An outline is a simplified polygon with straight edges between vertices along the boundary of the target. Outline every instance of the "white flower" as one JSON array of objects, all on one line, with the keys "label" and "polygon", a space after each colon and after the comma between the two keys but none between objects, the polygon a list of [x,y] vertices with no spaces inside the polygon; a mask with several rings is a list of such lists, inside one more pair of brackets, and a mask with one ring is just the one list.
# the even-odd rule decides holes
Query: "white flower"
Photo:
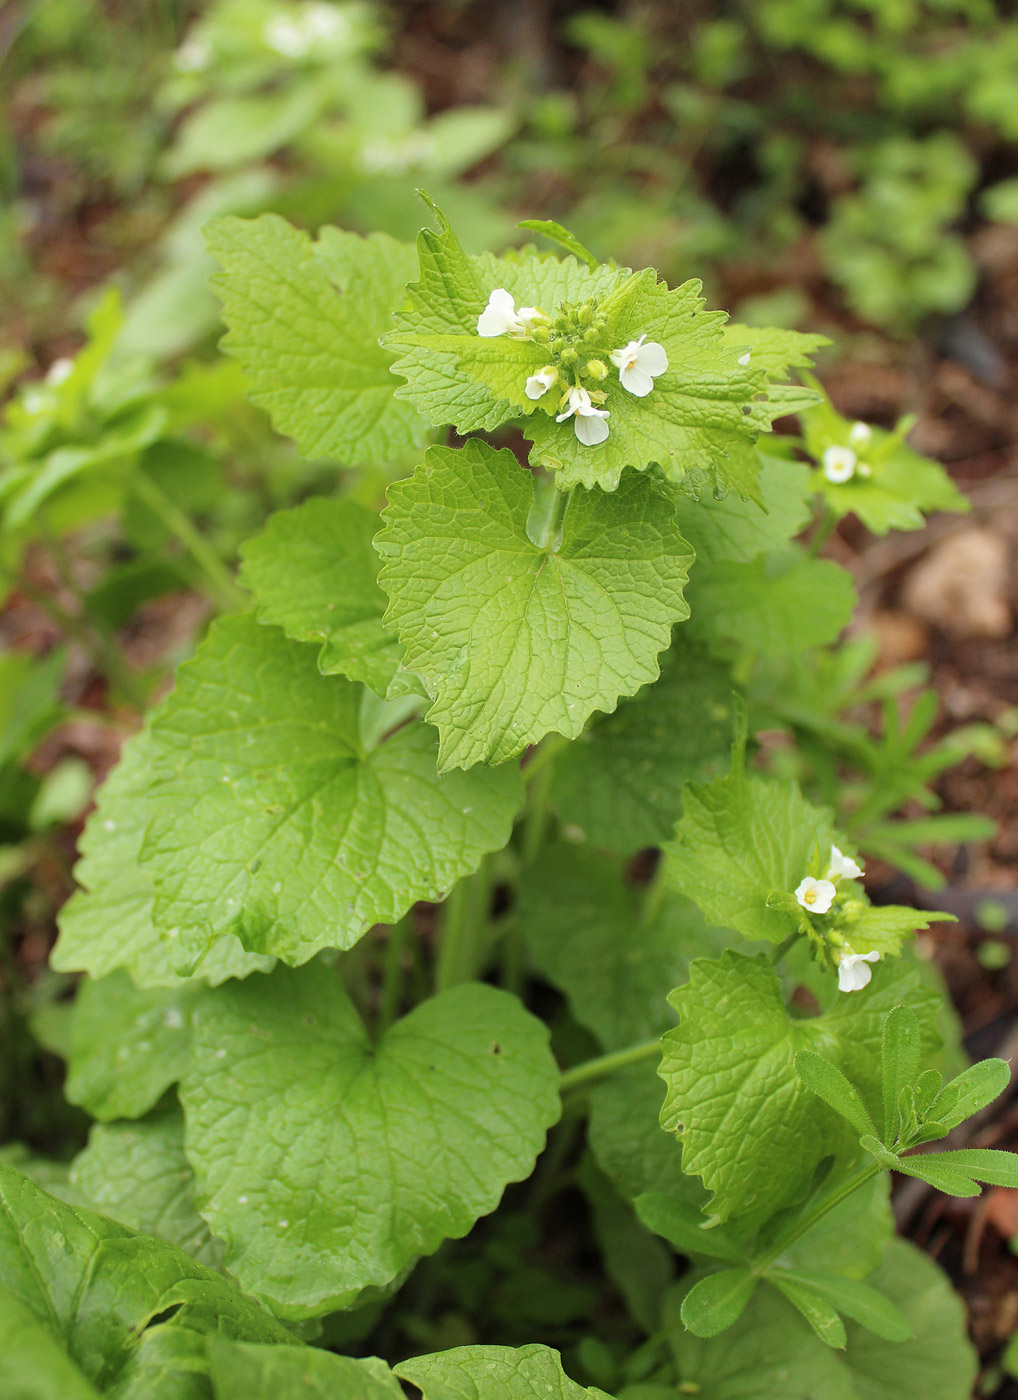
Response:
[{"label": "white flower", "polygon": [[174,66],[182,72],[197,72],[206,69],[212,60],[212,50],[207,41],[196,37],[192,37],[185,40],[176,51],[173,58]]},{"label": "white flower", "polygon": [[827,873],[827,879],[837,879],[841,878],[856,879],[862,876],[863,870],[853,858],[844,855],[838,847],[832,845]]},{"label": "white flower", "polygon": [[862,421],[857,420],[853,424],[849,433],[849,443],[854,447],[867,444],[872,439],[872,429],[869,425]]},{"label": "white flower", "polygon": [[327,40],[345,39],[349,33],[350,23],[349,16],[333,5],[320,1],[306,6],[303,17],[305,31],[313,38]]},{"label": "white flower", "polygon": [[594,446],[604,441],[610,435],[606,421],[610,413],[593,406],[588,390],[578,386],[568,389],[566,410],[556,416],[556,422],[560,423],[573,416],[576,438],[586,446]]},{"label": "white flower", "polygon": [[74,365],[72,359],[65,357],[60,357],[52,362],[46,373],[45,380],[48,385],[57,386],[65,382],[73,372]]},{"label": "white flower", "polygon": [[830,446],[824,450],[822,460],[823,475],[832,483],[841,484],[847,482],[855,474],[857,463],[857,455],[851,448],[842,446]]},{"label": "white flower", "polygon": [[528,377],[525,386],[525,392],[528,398],[538,401],[558,380],[558,372],[554,366],[547,366],[539,372]]},{"label": "white flower", "polygon": [[300,58],[306,56],[312,46],[311,38],[306,31],[305,26],[295,19],[285,15],[276,15],[267,22],[263,31],[264,43],[276,52],[288,58]]},{"label": "white flower", "polygon": [[507,334],[515,338],[522,338],[527,334],[530,322],[543,316],[538,308],[522,307],[517,313],[514,299],[506,289],[498,288],[491,292],[485,309],[478,318],[477,333],[481,337],[492,338]]},{"label": "white flower", "polygon": [[751,351],[746,351],[743,355],[739,356],[737,362],[741,366],[747,366],[750,364],[751,356]]},{"label": "white flower", "polygon": [[830,909],[837,892],[835,885],[826,879],[817,880],[807,875],[800,883],[795,892],[797,902],[811,913],[826,914]]},{"label": "white flower", "polygon": [[654,379],[664,373],[669,367],[667,355],[663,347],[657,342],[645,342],[646,338],[644,334],[638,340],[630,341],[624,348],[611,352],[610,359],[619,370],[620,382],[626,390],[638,397],[649,395],[654,386]]},{"label": "white flower", "polygon": [[879,961],[881,954],[875,950],[865,954],[856,954],[846,951],[839,960],[838,971],[839,991],[848,992],[860,990],[870,983],[872,973],[869,964]]}]

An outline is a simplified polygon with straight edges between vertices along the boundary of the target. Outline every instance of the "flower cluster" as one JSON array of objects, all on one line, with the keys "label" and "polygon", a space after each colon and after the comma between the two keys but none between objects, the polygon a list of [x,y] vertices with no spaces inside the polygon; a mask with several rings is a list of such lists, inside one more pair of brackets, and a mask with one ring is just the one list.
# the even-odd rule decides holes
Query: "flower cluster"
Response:
[{"label": "flower cluster", "polygon": [[864,447],[872,438],[872,428],[862,421],[856,421],[852,426],[849,435],[849,445],[834,445],[826,447],[822,456],[822,471],[827,480],[835,484],[843,484],[856,476],[867,479],[872,473],[872,468],[865,462],[860,460],[857,449]]},{"label": "flower cluster", "polygon": [[[536,307],[516,308],[514,299],[505,288],[493,289],[484,310],[477,319],[477,335],[487,338],[505,335],[511,338],[534,340],[549,347],[549,363],[526,379],[525,395],[535,402],[557,387],[561,391],[556,422],[572,419],[577,439],[586,446],[595,446],[609,437],[609,411],[602,407],[608,396],[603,390],[580,383],[585,379],[593,386],[607,378],[610,372],[604,361],[592,353],[603,340],[604,323],[595,298],[576,306],[564,301],[553,319]],[[616,367],[622,388],[637,397],[645,397],[653,390],[655,379],[667,371],[669,364],[665,349],[657,342],[647,341],[645,334],[608,354],[611,364]]]},{"label": "flower cluster", "polygon": [[[796,888],[795,897],[800,906],[810,913],[820,915],[830,913],[842,879],[855,880],[863,875],[862,867],[852,858],[843,854],[838,847],[832,845],[824,878],[805,877]],[[846,944],[836,950],[834,955],[838,966],[839,988],[843,993],[862,989],[870,982],[872,974],[869,964],[879,961],[880,952],[856,953]]]}]

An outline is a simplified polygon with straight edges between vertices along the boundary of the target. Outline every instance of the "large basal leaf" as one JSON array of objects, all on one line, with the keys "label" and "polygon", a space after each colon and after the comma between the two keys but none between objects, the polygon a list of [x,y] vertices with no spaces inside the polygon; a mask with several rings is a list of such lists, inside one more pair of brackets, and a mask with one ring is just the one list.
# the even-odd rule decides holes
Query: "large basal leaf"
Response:
[{"label": "large basal leaf", "polygon": [[716,962],[694,961],[689,982],[670,995],[680,1023],[663,1037],[660,1074],[668,1089],[661,1115],[662,1127],[681,1136],[684,1172],[697,1174],[714,1194],[710,1211],[723,1220],[736,1216],[757,1224],[794,1200],[806,1186],[817,1163],[828,1153],[853,1152],[858,1136],[845,1121],[807,1090],[793,1068],[797,1051],[815,1050],[834,1062],[859,1090],[871,1111],[879,1114],[882,1025],[887,1013],[903,999],[920,1015],[928,1045],[936,1042],[932,1019],[937,999],[919,990],[916,970],[899,964],[879,966],[868,988],[839,999],[832,1010],[814,1018],[793,1017],[786,1006],[773,965],[766,956],[751,958],[729,951]]},{"label": "large basal leaf", "polygon": [[395,635],[381,624],[388,601],[376,581],[380,563],[371,542],[379,524],[378,515],[351,500],[315,498],[296,508],[274,513],[263,533],[243,545],[241,582],[252,591],[259,620],[281,627],[291,640],[319,644],[318,665],[323,674],[340,674],[364,683],[383,697],[400,663],[402,653]]},{"label": "large basal leaf", "polygon": [[219,1268],[223,1259],[223,1247],[210,1233],[195,1206],[193,1173],[184,1151],[183,1118],[176,1105],[136,1122],[93,1125],[87,1146],[72,1162],[70,1184],[92,1208],[134,1230],[166,1240],[210,1268]]},{"label": "large basal leaf", "polygon": [[[277,1344],[291,1339],[285,1329],[226,1280],[166,1242],[138,1234],[88,1210],[74,1208],[48,1195],[17,1170],[0,1164],[0,1317],[5,1316],[9,1327],[27,1313],[43,1327],[51,1344],[57,1342],[72,1365],[103,1394],[108,1390],[139,1400],[157,1392],[139,1372],[148,1327],[162,1314],[172,1313],[172,1320],[153,1331],[190,1335],[219,1331],[238,1339]],[[158,1393],[188,1395],[182,1380],[175,1391]],[[58,1364],[43,1357],[40,1362],[52,1372]],[[13,1296],[15,1302],[10,1312],[2,1304]],[[156,1369],[166,1371],[165,1354]],[[82,1396],[90,1395],[87,1387],[78,1387]]]},{"label": "large basal leaf", "polygon": [[716,955],[733,941],[735,936],[709,928],[692,902],[670,893],[648,905],[647,892],[629,885],[616,865],[589,847],[548,842],[520,893],[517,919],[535,969],[566,994],[573,1016],[594,1035],[605,1050],[618,1049],[656,1036],[675,1023],[665,989],[685,980],[693,957]]},{"label": "large basal leaf", "polygon": [[421,1390],[425,1400],[512,1400],[599,1400],[604,1400],[605,1393],[595,1388],[583,1388],[563,1373],[559,1353],[542,1345],[532,1344],[518,1348],[478,1345],[466,1346],[405,1361],[394,1367],[395,1374]]},{"label": "large basal leaf", "polygon": [[79,986],[71,1021],[71,1047],[65,1091],[68,1099],[101,1120],[140,1117],[156,1104],[164,1092],[181,1077],[190,1063],[191,1009],[206,988],[199,982],[182,981],[179,988],[136,989],[122,970],[98,981],[86,978]]},{"label": "large basal leaf", "polygon": [[976,1371],[976,1357],[966,1335],[964,1307],[940,1271],[925,1254],[904,1240],[891,1241],[881,1266],[866,1282],[891,1298],[908,1319],[915,1335],[905,1342],[888,1342],[848,1322],[846,1350],[833,1350],[816,1337],[809,1326],[773,1288],[760,1288],[739,1320],[721,1342],[698,1339],[681,1327],[678,1315],[683,1290],[680,1285],[666,1300],[666,1324],[675,1356],[680,1391],[720,1400],[918,1400],[969,1400]]},{"label": "large basal leaf", "polygon": [[682,790],[687,781],[708,779],[726,768],[732,742],[732,679],[727,669],[683,642],[681,632],[661,659],[661,677],[630,700],[622,701],[613,713],[590,724],[577,739],[554,758],[551,797],[564,823],[578,829],[591,843],[624,855],[668,840],[682,811]]},{"label": "large basal leaf", "polygon": [[379,578],[391,601],[385,618],[396,626],[406,649],[406,666],[423,677],[434,703],[426,716],[440,731],[440,764],[444,768],[507,760],[552,731],[574,739],[594,710],[608,710],[658,675],[658,655],[669,643],[672,624],[689,615],[682,595],[692,555],[674,523],[671,495],[648,479],[631,473],[612,496],[596,490],[572,493],[560,529],[534,543],[534,480],[507,451],[497,452],[476,439],[461,449],[432,448],[413,477],[390,488],[384,529],[375,541],[385,563]]},{"label": "large basal leaf", "polygon": [[270,1346],[232,1341],[218,1336],[206,1343],[214,1400],[404,1400],[404,1393],[387,1366],[376,1358],[352,1359],[314,1346]]},{"label": "large basal leaf", "polygon": [[215,1234],[227,1242],[229,1268],[248,1290],[288,1316],[310,1316],[348,1303],[362,1287],[386,1283],[417,1256],[433,1252],[444,1238],[459,1237],[496,1205],[507,1183],[528,1176],[549,1125],[558,1117],[558,1073],[547,1047],[547,1032],[512,996],[482,984],[462,985],[418,1006],[374,1043],[335,975],[318,965],[224,988],[195,1015],[195,1070],[182,1087],[189,1158],[195,1168],[199,1206]]},{"label": "large basal leaf", "polygon": [[47,1323],[28,1307],[17,1294],[0,1285],[0,1392],[10,1400],[99,1400],[100,1393],[60,1347]]},{"label": "large basal leaf", "polygon": [[223,271],[212,280],[223,301],[223,315],[229,329],[222,346],[240,361],[251,386],[250,399],[268,411],[277,429],[295,438],[304,456],[333,458],[350,467],[369,467],[406,458],[426,440],[427,425],[413,407],[392,397],[398,383],[390,371],[392,356],[378,345],[414,267],[413,249],[381,233],[365,238],[335,229],[324,229],[317,244],[276,215],[268,214],[249,220],[230,216],[212,221],[205,230],[208,249]]},{"label": "large basal leaf", "polygon": [[187,968],[194,968],[223,936],[235,933],[249,948],[301,964],[323,947],[349,947],[376,922],[394,922],[418,899],[440,899],[459,877],[473,870],[484,853],[504,846],[522,793],[515,769],[438,775],[434,734],[420,721],[403,726],[381,742],[369,744],[360,724],[361,688],[341,676],[321,676],[312,649],[245,615],[216,623],[192,661],[180,668],[176,689],[161,708],[151,726],[161,778],[150,794],[151,821],[142,856],[156,889],[155,920]]},{"label": "large basal leaf", "polygon": [[[123,968],[137,987],[182,987],[169,946],[160,937],[152,921],[153,893],[151,875],[139,864],[142,841],[152,814],[147,800],[158,750],[147,730],[130,738],[122,749],[120,761],[103,786],[79,844],[81,855],[74,873],[81,887],[63,907],[58,917],[60,934],[50,960],[57,971],[87,971],[97,980]],[[211,983],[271,968],[274,960],[246,952],[234,936],[220,938],[202,962],[201,977]]]}]

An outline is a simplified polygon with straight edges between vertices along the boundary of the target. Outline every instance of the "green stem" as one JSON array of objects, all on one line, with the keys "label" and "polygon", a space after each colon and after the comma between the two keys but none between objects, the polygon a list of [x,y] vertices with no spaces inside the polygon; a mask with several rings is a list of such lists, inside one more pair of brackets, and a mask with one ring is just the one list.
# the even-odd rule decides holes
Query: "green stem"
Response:
[{"label": "green stem", "polygon": [[771,951],[771,959],[774,966],[778,965],[802,935],[797,929]]},{"label": "green stem", "polygon": [[803,1216],[762,1256],[752,1261],[755,1273],[762,1274],[793,1244],[816,1225],[822,1219],[856,1191],[886,1169],[881,1163],[874,1161],[850,1178],[845,1183],[819,1202]]},{"label": "green stem", "polygon": [[660,1054],[661,1046],[660,1039],[653,1039],[589,1060],[563,1073],[560,1080],[560,1090],[562,1094],[573,1092],[622,1068],[656,1054]]},{"label": "green stem", "polygon": [[642,923],[648,927],[655,923],[660,913],[666,889],[666,860],[662,853],[658,858],[658,862],[651,879],[647,885],[642,908]]},{"label": "green stem", "polygon": [[547,821],[547,811],[554,768],[548,763],[541,767],[538,773],[529,784],[527,808],[523,829],[521,857],[524,866],[528,867],[533,864],[539,854]]},{"label": "green stem", "polygon": [[440,992],[464,982],[474,980],[481,960],[484,929],[486,925],[490,896],[488,865],[485,860],[477,871],[459,881],[454,887],[444,905],[444,917],[435,975],[436,992]]},{"label": "green stem", "polygon": [[412,934],[412,918],[409,914],[390,927],[385,953],[380,1004],[377,1020],[377,1032],[380,1037],[394,1020],[398,1009],[403,980],[403,962],[407,943]]},{"label": "green stem", "polygon": [[250,604],[247,596],[237,585],[230,570],[185,513],[179,509],[151,478],[140,470],[132,477],[132,487],[145,503],[184,547],[208,579],[211,593],[220,608],[227,612],[245,609]]},{"label": "green stem", "polygon": [[810,557],[817,557],[837,523],[838,517],[833,508],[828,505],[826,515],[816,529],[809,542],[808,550]]},{"label": "green stem", "polygon": [[560,491],[551,476],[536,479],[534,501],[529,513],[526,527],[528,537],[537,549],[554,552],[559,545],[563,521],[573,491]]}]

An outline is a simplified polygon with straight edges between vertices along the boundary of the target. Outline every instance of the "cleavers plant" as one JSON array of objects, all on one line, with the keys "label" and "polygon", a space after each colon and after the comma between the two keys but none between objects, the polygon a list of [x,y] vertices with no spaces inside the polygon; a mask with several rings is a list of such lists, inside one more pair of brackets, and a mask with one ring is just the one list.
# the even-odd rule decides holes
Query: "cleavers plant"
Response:
[{"label": "cleavers plant", "polygon": [[[0,1375],[20,1355],[69,1396],[399,1396],[398,1376],[432,1397],[588,1396],[544,1345],[492,1346],[507,1333],[480,1315],[474,1341],[396,1364],[348,1359],[445,1241],[461,1239],[533,1170],[533,1210],[569,1185],[583,1191],[629,1331],[576,1344],[566,1361],[582,1381],[647,1400],[681,1395],[965,1400],[974,1368],[955,1299],[933,1265],[893,1234],[887,1191],[890,1168],[962,1196],[986,1182],[1018,1185],[1018,1159],[998,1151],[921,1152],[1003,1091],[1008,1067],[990,1060],[941,1085],[958,1052],[940,1047],[936,979],[907,941],[941,915],[871,902],[862,883],[865,844],[756,748],[755,735],[797,725],[780,714],[850,621],[855,595],[847,573],[815,554],[831,519],[855,509],[878,530],[919,524],[924,510],[965,506],[943,473],[891,435],[840,420],[812,383],[790,384],[822,338],[734,325],[704,306],[695,281],[671,290],[652,272],[599,264],[557,224],[527,225],[566,251],[468,256],[436,208],[416,248],[326,228],[315,242],[277,217],[219,219],[208,228],[229,335],[253,398],[303,450],[349,469],[337,493],[276,514],[242,552],[251,609],[220,618],[122,756],[89,821],[53,964],[86,974],[74,1009],[66,1093],[98,1121],[53,1201],[28,1179],[39,1164],[0,1167]],[[346,487],[383,465],[391,482],[381,519]],[[767,437],[774,418],[801,414],[804,439]],[[818,505],[812,550],[795,543]]]}]

